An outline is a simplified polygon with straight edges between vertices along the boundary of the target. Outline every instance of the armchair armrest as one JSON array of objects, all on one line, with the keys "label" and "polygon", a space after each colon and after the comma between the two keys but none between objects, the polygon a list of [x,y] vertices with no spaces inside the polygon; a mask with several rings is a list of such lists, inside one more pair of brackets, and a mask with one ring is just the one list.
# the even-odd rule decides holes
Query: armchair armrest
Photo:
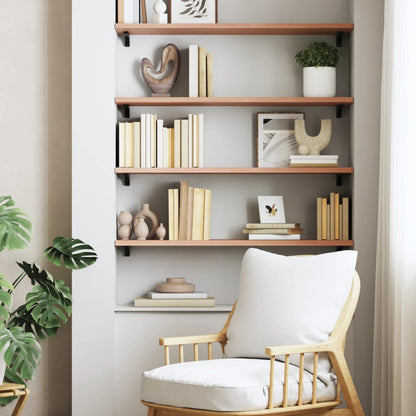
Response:
[{"label": "armchair armrest", "polygon": [[333,352],[333,347],[331,342],[322,342],[324,343],[294,345],[280,346],[265,347],[265,354],[269,356],[275,356],[297,354],[313,353],[324,352]]}]

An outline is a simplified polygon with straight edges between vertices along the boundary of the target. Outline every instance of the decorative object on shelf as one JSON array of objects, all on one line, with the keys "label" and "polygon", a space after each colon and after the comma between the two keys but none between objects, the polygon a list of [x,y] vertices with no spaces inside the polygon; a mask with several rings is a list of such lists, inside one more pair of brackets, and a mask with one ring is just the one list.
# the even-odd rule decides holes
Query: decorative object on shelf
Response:
[{"label": "decorative object on shelf", "polygon": [[153,9],[154,13],[152,17],[152,23],[157,24],[167,24],[167,15],[166,11],[167,7],[163,0],[156,0],[153,6]]},{"label": "decorative object on shelf", "polygon": [[331,139],[332,129],[332,121],[329,119],[321,119],[321,128],[320,133],[316,136],[310,136],[306,133],[305,124],[305,120],[295,120],[295,138],[298,145],[298,150],[301,155],[320,155],[320,151],[327,147]]},{"label": "decorative object on shelf", "polygon": [[[141,70],[143,78],[149,86],[153,93],[152,96],[170,96],[170,91],[177,79],[180,67],[180,56],[178,48],[173,44],[167,44],[162,51],[160,70],[156,71],[152,63],[149,58],[143,58],[141,62]],[[173,68],[171,73],[160,79],[152,75],[158,75],[163,74],[166,70],[170,61],[173,61]]]},{"label": "decorative object on shelf", "polygon": [[191,293],[195,291],[195,284],[190,283],[185,281],[185,278],[181,277],[170,277],[166,278],[166,282],[159,283],[156,287],[156,292],[167,293]]},{"label": "decorative object on shelf", "polygon": [[218,13],[217,0],[170,0],[170,19],[171,23],[217,23],[218,18],[217,13]]},{"label": "decorative object on shelf", "polygon": [[138,222],[138,218],[142,216],[148,218],[152,223],[152,228],[151,228],[147,237],[148,239],[152,239],[155,235],[156,233],[156,229],[157,229],[159,225],[159,221],[155,213],[153,213],[150,209],[150,204],[146,203],[144,203],[141,211],[138,212],[134,217],[134,221],[133,225],[135,226],[136,222],[136,218]]},{"label": "decorative object on shelf", "polygon": [[137,240],[146,240],[146,238],[149,234],[149,229],[145,221],[145,217],[140,215],[141,216],[135,216],[134,223],[134,232]]},{"label": "decorative object on shelf", "polygon": [[118,221],[120,225],[118,228],[118,237],[122,240],[127,240],[131,237],[132,231],[132,226],[133,218],[132,214],[128,211],[121,211],[121,212],[118,217]]},{"label": "decorative object on shelf", "polygon": [[311,42],[305,49],[298,52],[295,56],[295,60],[303,69],[303,93],[305,97],[334,97],[336,93],[336,67],[339,61],[341,54],[339,49],[325,42]]},{"label": "decorative object on shelf", "polygon": [[349,197],[341,197],[339,193],[330,192],[329,201],[327,197],[319,197],[316,199],[317,203],[317,240],[349,240]]},{"label": "decorative object on shelf", "polygon": [[164,227],[163,223],[160,223],[159,227],[156,230],[156,236],[157,236],[159,240],[164,240],[165,237],[167,232],[165,227]]},{"label": "decorative object on shelf", "polygon": [[280,113],[257,113],[258,138],[257,139],[257,161],[258,167],[285,167],[289,166],[289,155],[297,153],[297,144],[295,138],[294,120],[304,120],[304,113]]},{"label": "decorative object on shelf", "polygon": [[262,223],[285,223],[285,216],[283,198],[282,196],[258,196],[258,202],[260,221]]}]

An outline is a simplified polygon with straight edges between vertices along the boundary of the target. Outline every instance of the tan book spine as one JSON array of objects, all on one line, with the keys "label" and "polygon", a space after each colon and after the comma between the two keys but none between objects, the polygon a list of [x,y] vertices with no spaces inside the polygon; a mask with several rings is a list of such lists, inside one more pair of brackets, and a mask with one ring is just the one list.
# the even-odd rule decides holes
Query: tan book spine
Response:
[{"label": "tan book spine", "polygon": [[208,53],[206,54],[207,74],[207,96],[209,97],[213,97],[213,55],[212,53]]},{"label": "tan book spine", "polygon": [[323,198],[319,197],[317,199],[317,240],[322,240],[322,199]]},{"label": "tan book spine", "polygon": [[329,239],[332,240],[334,240],[335,234],[335,195],[334,193],[330,193],[330,235]]},{"label": "tan book spine", "polygon": [[141,13],[141,17],[142,19],[141,23],[147,23],[147,17],[146,4],[146,0],[140,0]]},{"label": "tan book spine", "polygon": [[193,209],[192,232],[192,240],[203,240],[203,226],[204,204],[204,188],[194,188],[194,200]]},{"label": "tan book spine", "polygon": [[118,0],[117,3],[117,22],[120,23],[124,23],[124,0]]},{"label": "tan book spine", "polygon": [[342,204],[340,204],[339,207],[339,237],[342,241],[343,237],[343,211]]},{"label": "tan book spine", "polygon": [[179,198],[180,196],[179,215],[179,240],[187,240],[187,219],[188,197],[188,181],[180,181],[180,193]]},{"label": "tan book spine", "polygon": [[168,234],[169,240],[174,240],[174,219],[173,198],[173,189],[168,189]]},{"label": "tan book spine", "polygon": [[339,228],[339,193],[335,193],[334,198],[334,238],[335,240],[339,240],[340,239]]},{"label": "tan book spine", "polygon": [[174,163],[173,167],[177,168],[181,167],[181,120],[174,120]]},{"label": "tan book spine", "polygon": [[322,198],[322,210],[321,208],[322,216],[322,240],[327,240],[328,238],[327,231],[327,198]]},{"label": "tan book spine", "polygon": [[126,167],[128,168],[132,168],[134,164],[134,159],[133,161],[134,155],[133,133],[133,123],[129,122],[126,122],[125,127],[126,146],[125,150],[126,160]]},{"label": "tan book spine", "polygon": [[199,46],[199,97],[207,97],[206,88],[206,48],[201,46]]},{"label": "tan book spine", "polygon": [[330,237],[329,239],[330,227],[330,206],[328,203],[327,208],[327,238],[329,241]]},{"label": "tan book spine", "polygon": [[192,144],[193,150],[193,167],[199,167],[199,118],[197,114],[193,114],[192,117],[192,126],[193,132],[192,136],[193,146]]},{"label": "tan book spine", "polygon": [[211,207],[211,203],[212,191],[208,189],[205,189],[204,200],[204,210],[203,231],[203,240],[209,240],[210,238],[210,227]]},{"label": "tan book spine", "polygon": [[343,235],[342,239],[345,240],[349,240],[349,198],[345,196],[342,200],[343,214],[342,212],[343,220]]},{"label": "tan book spine", "polygon": [[188,206],[187,211],[186,236],[186,240],[192,240],[192,230],[193,212],[194,192],[194,187],[190,186],[188,186]]},{"label": "tan book spine", "polygon": [[152,299],[144,297],[135,298],[134,307],[211,307],[215,306],[215,297],[210,297],[202,299],[191,298],[189,299]]},{"label": "tan book spine", "polygon": [[179,191],[178,189],[174,189],[173,196],[173,201],[174,221],[174,240],[178,240],[179,238]]},{"label": "tan book spine", "polygon": [[183,120],[181,120],[181,167],[185,168],[189,167],[189,137],[188,139],[189,131],[189,123],[187,119]]}]

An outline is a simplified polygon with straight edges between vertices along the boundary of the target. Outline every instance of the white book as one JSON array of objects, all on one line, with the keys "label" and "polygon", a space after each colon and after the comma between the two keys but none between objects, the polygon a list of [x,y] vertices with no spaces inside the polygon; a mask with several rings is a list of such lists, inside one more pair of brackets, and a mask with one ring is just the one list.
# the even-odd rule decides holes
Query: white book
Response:
[{"label": "white book", "polygon": [[126,142],[125,133],[125,127],[126,123],[124,122],[120,122],[119,125],[119,135],[118,139],[119,141],[118,145],[119,155],[118,166],[123,168],[126,167],[125,152],[125,140]]},{"label": "white book", "polygon": [[199,84],[198,75],[199,71],[198,63],[199,57],[198,53],[199,48],[198,45],[190,45],[189,48],[189,97],[198,97],[198,88]]},{"label": "white book", "polygon": [[157,130],[157,123],[156,125],[157,119],[157,115],[155,114],[151,114],[151,167],[154,168],[157,166],[157,133],[156,128]]},{"label": "white book", "polygon": [[127,24],[132,24],[134,19],[133,17],[134,15],[134,4],[133,0],[124,0],[124,23]]},{"label": "white book", "polygon": [[198,167],[199,161],[199,141],[198,137],[199,133],[198,122],[198,115],[194,114],[192,116],[193,121],[192,122],[192,136],[193,158],[192,167]]},{"label": "white book", "polygon": [[186,119],[182,120],[181,121],[181,167],[186,168],[190,167],[189,166],[189,141],[188,137],[189,133],[189,121]]},{"label": "white book", "polygon": [[188,167],[192,168],[193,166],[193,116],[192,114],[188,114],[188,152],[189,158],[188,163]]},{"label": "white book", "polygon": [[198,114],[198,157],[199,155],[198,162],[198,167],[202,168],[203,166],[204,168],[204,114]]},{"label": "white book", "polygon": [[165,161],[163,152],[164,148],[163,141],[163,128],[164,130],[163,124],[163,120],[159,119],[157,121],[157,145],[156,143],[157,149],[157,162],[156,164],[158,168],[162,168],[166,166],[164,166],[164,161]]},{"label": "white book", "polygon": [[275,234],[248,234],[249,240],[300,240],[300,234],[281,235]]},{"label": "white book", "polygon": [[147,297],[151,299],[200,299],[204,299],[208,298],[207,293],[202,292],[182,293],[171,293],[151,292],[147,292]]},{"label": "white book", "polygon": [[134,0],[133,5],[133,23],[140,23],[140,1],[138,0]]},{"label": "white book", "polygon": [[181,166],[181,120],[177,119],[175,120],[174,121],[174,150],[173,148],[174,154],[174,168],[180,168]]},{"label": "white book", "polygon": [[134,163],[134,150],[133,145],[134,147],[133,140],[133,123],[129,122],[125,122],[125,166],[128,168],[132,168]]},{"label": "white book", "polygon": [[146,120],[146,138],[145,136],[146,144],[146,167],[149,168],[151,167],[151,157],[152,153],[151,144],[151,129],[152,125],[151,114],[145,114]]},{"label": "white book", "polygon": [[169,132],[167,127],[163,127],[163,167],[167,168],[170,167],[169,164],[169,150],[168,152],[169,146]]},{"label": "white book", "polygon": [[141,167],[143,168],[147,167],[146,164],[146,114],[141,114],[140,128],[141,138]]},{"label": "white book", "polygon": [[328,160],[333,160],[337,161],[338,159],[338,155],[290,155],[290,160],[299,163],[304,161],[317,160],[323,161],[323,160],[327,161]]},{"label": "white book", "polygon": [[140,127],[140,122],[133,122],[133,134],[134,140],[133,138],[134,144],[133,143],[134,151],[134,162],[133,166],[136,167],[141,167],[141,150],[140,133],[141,125]]}]

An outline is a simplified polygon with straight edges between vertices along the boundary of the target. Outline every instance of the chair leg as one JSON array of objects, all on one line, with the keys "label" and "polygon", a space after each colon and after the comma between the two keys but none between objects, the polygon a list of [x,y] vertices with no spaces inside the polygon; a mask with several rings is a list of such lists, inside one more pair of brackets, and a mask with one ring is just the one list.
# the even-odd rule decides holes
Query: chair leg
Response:
[{"label": "chair leg", "polygon": [[30,394],[30,390],[28,389],[26,389],[24,390],[25,394],[20,396],[19,397],[18,401],[12,414],[12,416],[20,416],[25,404],[28,399]]},{"label": "chair leg", "polygon": [[149,408],[148,411],[147,416],[156,416],[156,409],[154,408]]}]

